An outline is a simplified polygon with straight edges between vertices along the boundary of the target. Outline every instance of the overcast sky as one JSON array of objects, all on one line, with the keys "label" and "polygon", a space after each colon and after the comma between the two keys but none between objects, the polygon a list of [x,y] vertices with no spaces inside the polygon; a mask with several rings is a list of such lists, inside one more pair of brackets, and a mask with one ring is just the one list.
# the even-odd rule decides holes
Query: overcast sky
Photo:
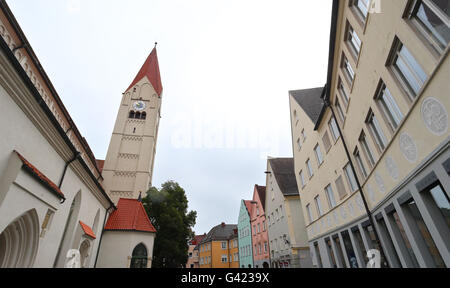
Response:
[{"label": "overcast sky", "polygon": [[266,156],[281,157],[292,157],[288,91],[323,86],[326,82],[331,12],[331,0],[310,1],[306,0],[126,0],[7,0],[10,7],[77,126],[99,160],[105,157],[123,92],[129,86],[157,41],[162,81],[164,86],[162,116],[159,133],[153,185],[158,187],[167,180],[177,181],[186,190],[191,209],[198,211],[196,233],[203,234],[222,222],[237,224],[241,199],[252,199],[254,184],[265,185]]}]

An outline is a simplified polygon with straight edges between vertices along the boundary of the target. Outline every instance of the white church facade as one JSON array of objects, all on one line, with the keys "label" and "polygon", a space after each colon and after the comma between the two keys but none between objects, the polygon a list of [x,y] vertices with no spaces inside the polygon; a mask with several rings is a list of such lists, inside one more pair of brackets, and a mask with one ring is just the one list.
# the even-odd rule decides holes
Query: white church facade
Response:
[{"label": "white church facade", "polygon": [[65,267],[104,268],[150,268],[156,231],[148,217],[140,200],[151,185],[159,122],[162,91],[156,47],[152,52],[123,97],[107,156],[105,161],[97,160],[66,109],[7,4],[2,0],[0,7],[0,268],[61,268]]}]

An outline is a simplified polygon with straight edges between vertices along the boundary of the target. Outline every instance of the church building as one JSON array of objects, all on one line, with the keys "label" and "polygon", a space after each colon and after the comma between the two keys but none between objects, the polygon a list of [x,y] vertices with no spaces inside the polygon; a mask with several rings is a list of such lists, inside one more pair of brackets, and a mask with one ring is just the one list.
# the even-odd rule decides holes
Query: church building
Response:
[{"label": "church building", "polygon": [[141,200],[151,186],[161,106],[162,89],[156,46],[123,96],[105,161],[96,159],[86,140],[81,134],[48,77],[13,14],[4,0],[0,0],[0,205],[0,268],[61,268],[65,267],[100,268],[151,268],[154,240],[157,232],[147,215]]}]

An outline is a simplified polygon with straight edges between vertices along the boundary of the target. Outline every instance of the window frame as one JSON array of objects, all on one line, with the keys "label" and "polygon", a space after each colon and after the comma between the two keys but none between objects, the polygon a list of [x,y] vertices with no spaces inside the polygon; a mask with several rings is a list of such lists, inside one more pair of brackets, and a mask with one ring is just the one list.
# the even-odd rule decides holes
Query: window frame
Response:
[{"label": "window frame", "polygon": [[378,152],[381,154],[386,150],[389,143],[377,117],[372,109],[370,109],[368,115],[366,119],[366,124],[373,141],[376,145]]},{"label": "window frame", "polygon": [[335,209],[333,208],[337,207],[337,203],[332,186],[330,184],[324,188],[327,198],[330,210]]},{"label": "window frame", "polygon": [[[375,100],[378,106],[382,113],[383,118],[393,134],[398,129],[405,118],[404,114],[401,110],[396,100],[387,86],[382,79],[381,79],[375,94]],[[391,103],[386,102],[385,97],[389,99]],[[389,108],[389,103],[391,105],[394,111]]]}]

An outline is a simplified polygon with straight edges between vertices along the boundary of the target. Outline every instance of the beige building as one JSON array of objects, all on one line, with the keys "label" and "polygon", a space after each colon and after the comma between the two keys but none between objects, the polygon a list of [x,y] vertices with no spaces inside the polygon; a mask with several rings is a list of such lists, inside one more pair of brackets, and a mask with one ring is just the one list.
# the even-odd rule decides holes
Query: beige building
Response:
[{"label": "beige building", "polygon": [[265,209],[267,224],[271,266],[273,268],[312,268],[312,263],[311,254],[309,249],[307,232],[302,210],[302,198],[299,194],[294,171],[294,158],[269,158],[267,166],[267,171]]},{"label": "beige building", "polygon": [[[152,170],[159,117],[160,98],[162,89],[155,49],[133,83],[124,95],[110,151],[105,166],[109,173],[102,172],[104,162],[96,160],[88,144],[79,131],[43,69],[31,46],[5,1],[0,0],[0,127],[0,228],[0,268],[102,267],[151,267],[155,230],[138,198],[140,191],[145,192],[151,181]],[[140,115],[132,120],[123,115],[125,110],[134,111]],[[129,141],[137,144],[124,144],[126,136],[136,140]],[[117,180],[116,174],[127,179],[123,181]],[[123,191],[131,194],[120,194],[113,191]]]},{"label": "beige building", "polygon": [[326,88],[290,91],[290,100],[295,167],[308,233],[309,244],[314,254],[314,265],[318,267],[365,267],[369,261],[367,251],[374,249],[381,251],[381,267],[450,267],[450,179],[449,120],[450,62],[447,57],[450,38],[449,13],[449,2],[436,0],[411,1],[407,0],[390,1],[382,0],[370,9],[368,0],[333,1],[333,8],[328,79]]}]

